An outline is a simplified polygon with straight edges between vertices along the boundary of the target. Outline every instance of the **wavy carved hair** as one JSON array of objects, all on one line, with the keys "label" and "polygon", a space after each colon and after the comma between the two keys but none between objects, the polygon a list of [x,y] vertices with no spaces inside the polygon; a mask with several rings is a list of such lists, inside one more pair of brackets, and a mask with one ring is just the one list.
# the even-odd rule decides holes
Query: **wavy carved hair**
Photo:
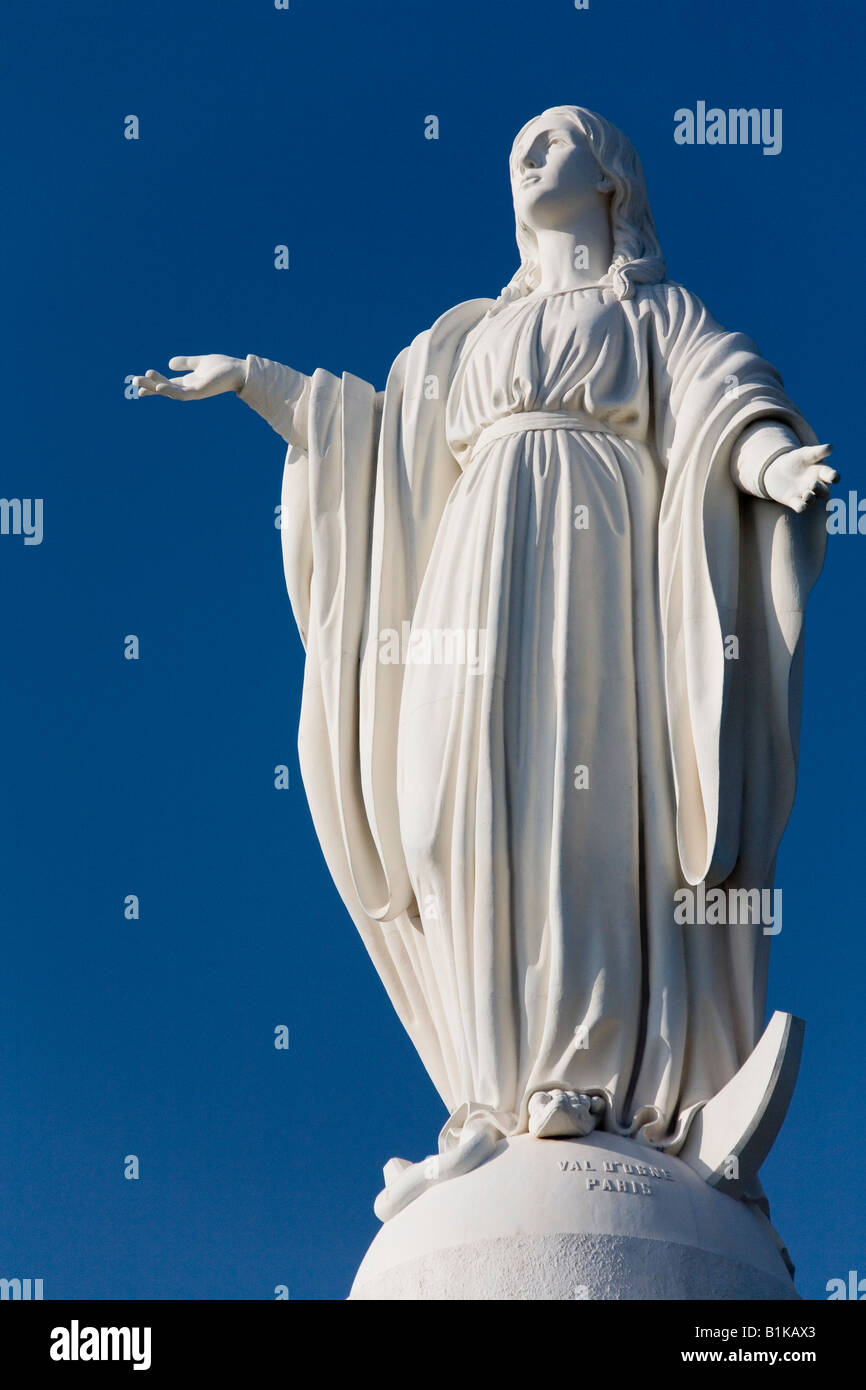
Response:
[{"label": "wavy carved hair", "polygon": [[[579,106],[557,106],[544,111],[541,116],[555,116],[579,131],[586,140],[602,171],[612,185],[610,212],[614,257],[603,282],[610,285],[619,299],[633,297],[635,284],[656,283],[665,279],[666,269],[650,208],[642,166],[632,143],[616,126],[597,114]],[[530,228],[516,216],[516,235],[521,258],[520,266],[489,312],[493,314],[508,303],[529,293],[538,285],[540,277],[536,238]],[[540,116],[528,121],[515,138],[509,160],[510,174],[514,177],[523,139],[529,128],[539,120]]]}]

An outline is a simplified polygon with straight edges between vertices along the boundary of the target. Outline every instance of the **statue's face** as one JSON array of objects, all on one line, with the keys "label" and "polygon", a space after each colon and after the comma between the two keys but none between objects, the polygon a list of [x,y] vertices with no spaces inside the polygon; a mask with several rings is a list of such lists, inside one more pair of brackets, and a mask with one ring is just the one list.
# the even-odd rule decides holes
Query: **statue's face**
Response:
[{"label": "statue's face", "polygon": [[542,115],[526,130],[515,156],[511,187],[517,217],[532,229],[574,230],[583,210],[603,196],[601,189],[604,175],[587,142],[579,131],[554,115]]}]

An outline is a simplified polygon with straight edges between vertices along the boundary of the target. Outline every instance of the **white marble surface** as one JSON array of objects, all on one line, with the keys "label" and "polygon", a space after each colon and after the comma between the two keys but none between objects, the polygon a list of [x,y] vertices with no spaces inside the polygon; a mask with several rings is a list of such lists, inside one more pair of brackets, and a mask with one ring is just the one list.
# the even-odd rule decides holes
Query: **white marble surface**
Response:
[{"label": "white marble surface", "polygon": [[[621,131],[582,107],[556,107],[529,122],[515,139],[510,165],[520,266],[501,294],[452,307],[396,357],[383,392],[351,374],[302,373],[259,356],[172,358],[173,380],[153,371],[136,380],[142,394],[189,401],[233,390],[286,441],[281,530],[286,583],[307,656],[298,751],[311,811],[330,871],[395,1007],[448,1110],[436,1158],[459,1183],[503,1136],[564,1134],[591,1127],[678,1152],[695,1117],[746,1063],[763,1030],[769,938],[762,922],[682,925],[674,913],[675,893],[694,884],[768,891],[795,788],[804,605],[822,564],[826,534],[818,500],[837,477],[813,431],[751,339],[722,327],[693,293],[667,277],[638,157]],[[408,1191],[407,1162],[396,1159],[387,1172]],[[394,1218],[402,1203],[385,1202],[380,1214]]]}]

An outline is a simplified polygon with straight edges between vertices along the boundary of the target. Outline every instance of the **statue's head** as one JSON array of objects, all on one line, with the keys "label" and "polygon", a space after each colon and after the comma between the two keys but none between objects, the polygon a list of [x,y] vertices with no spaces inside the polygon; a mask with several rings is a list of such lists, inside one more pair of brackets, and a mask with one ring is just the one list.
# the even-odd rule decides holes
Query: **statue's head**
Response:
[{"label": "statue's head", "polygon": [[613,257],[607,278],[620,299],[632,296],[634,283],[653,283],[665,279],[665,267],[651,214],[642,167],[633,145],[619,129],[602,117],[580,106],[557,106],[530,120],[516,136],[509,159],[521,266],[505,292],[509,299],[530,292],[539,282],[536,229],[549,228],[574,230],[579,236],[580,219],[592,206],[603,202],[609,219]]}]

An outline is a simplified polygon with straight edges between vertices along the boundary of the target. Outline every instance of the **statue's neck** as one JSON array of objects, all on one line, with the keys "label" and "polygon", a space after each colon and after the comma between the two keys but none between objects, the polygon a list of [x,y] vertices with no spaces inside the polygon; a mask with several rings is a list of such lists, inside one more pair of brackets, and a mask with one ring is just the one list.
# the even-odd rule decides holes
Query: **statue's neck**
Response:
[{"label": "statue's neck", "polygon": [[598,206],[590,209],[582,216],[577,229],[536,229],[536,235],[541,276],[539,288],[544,291],[556,291],[596,284],[608,273],[613,257],[613,248],[608,215],[607,204],[599,202]]}]

